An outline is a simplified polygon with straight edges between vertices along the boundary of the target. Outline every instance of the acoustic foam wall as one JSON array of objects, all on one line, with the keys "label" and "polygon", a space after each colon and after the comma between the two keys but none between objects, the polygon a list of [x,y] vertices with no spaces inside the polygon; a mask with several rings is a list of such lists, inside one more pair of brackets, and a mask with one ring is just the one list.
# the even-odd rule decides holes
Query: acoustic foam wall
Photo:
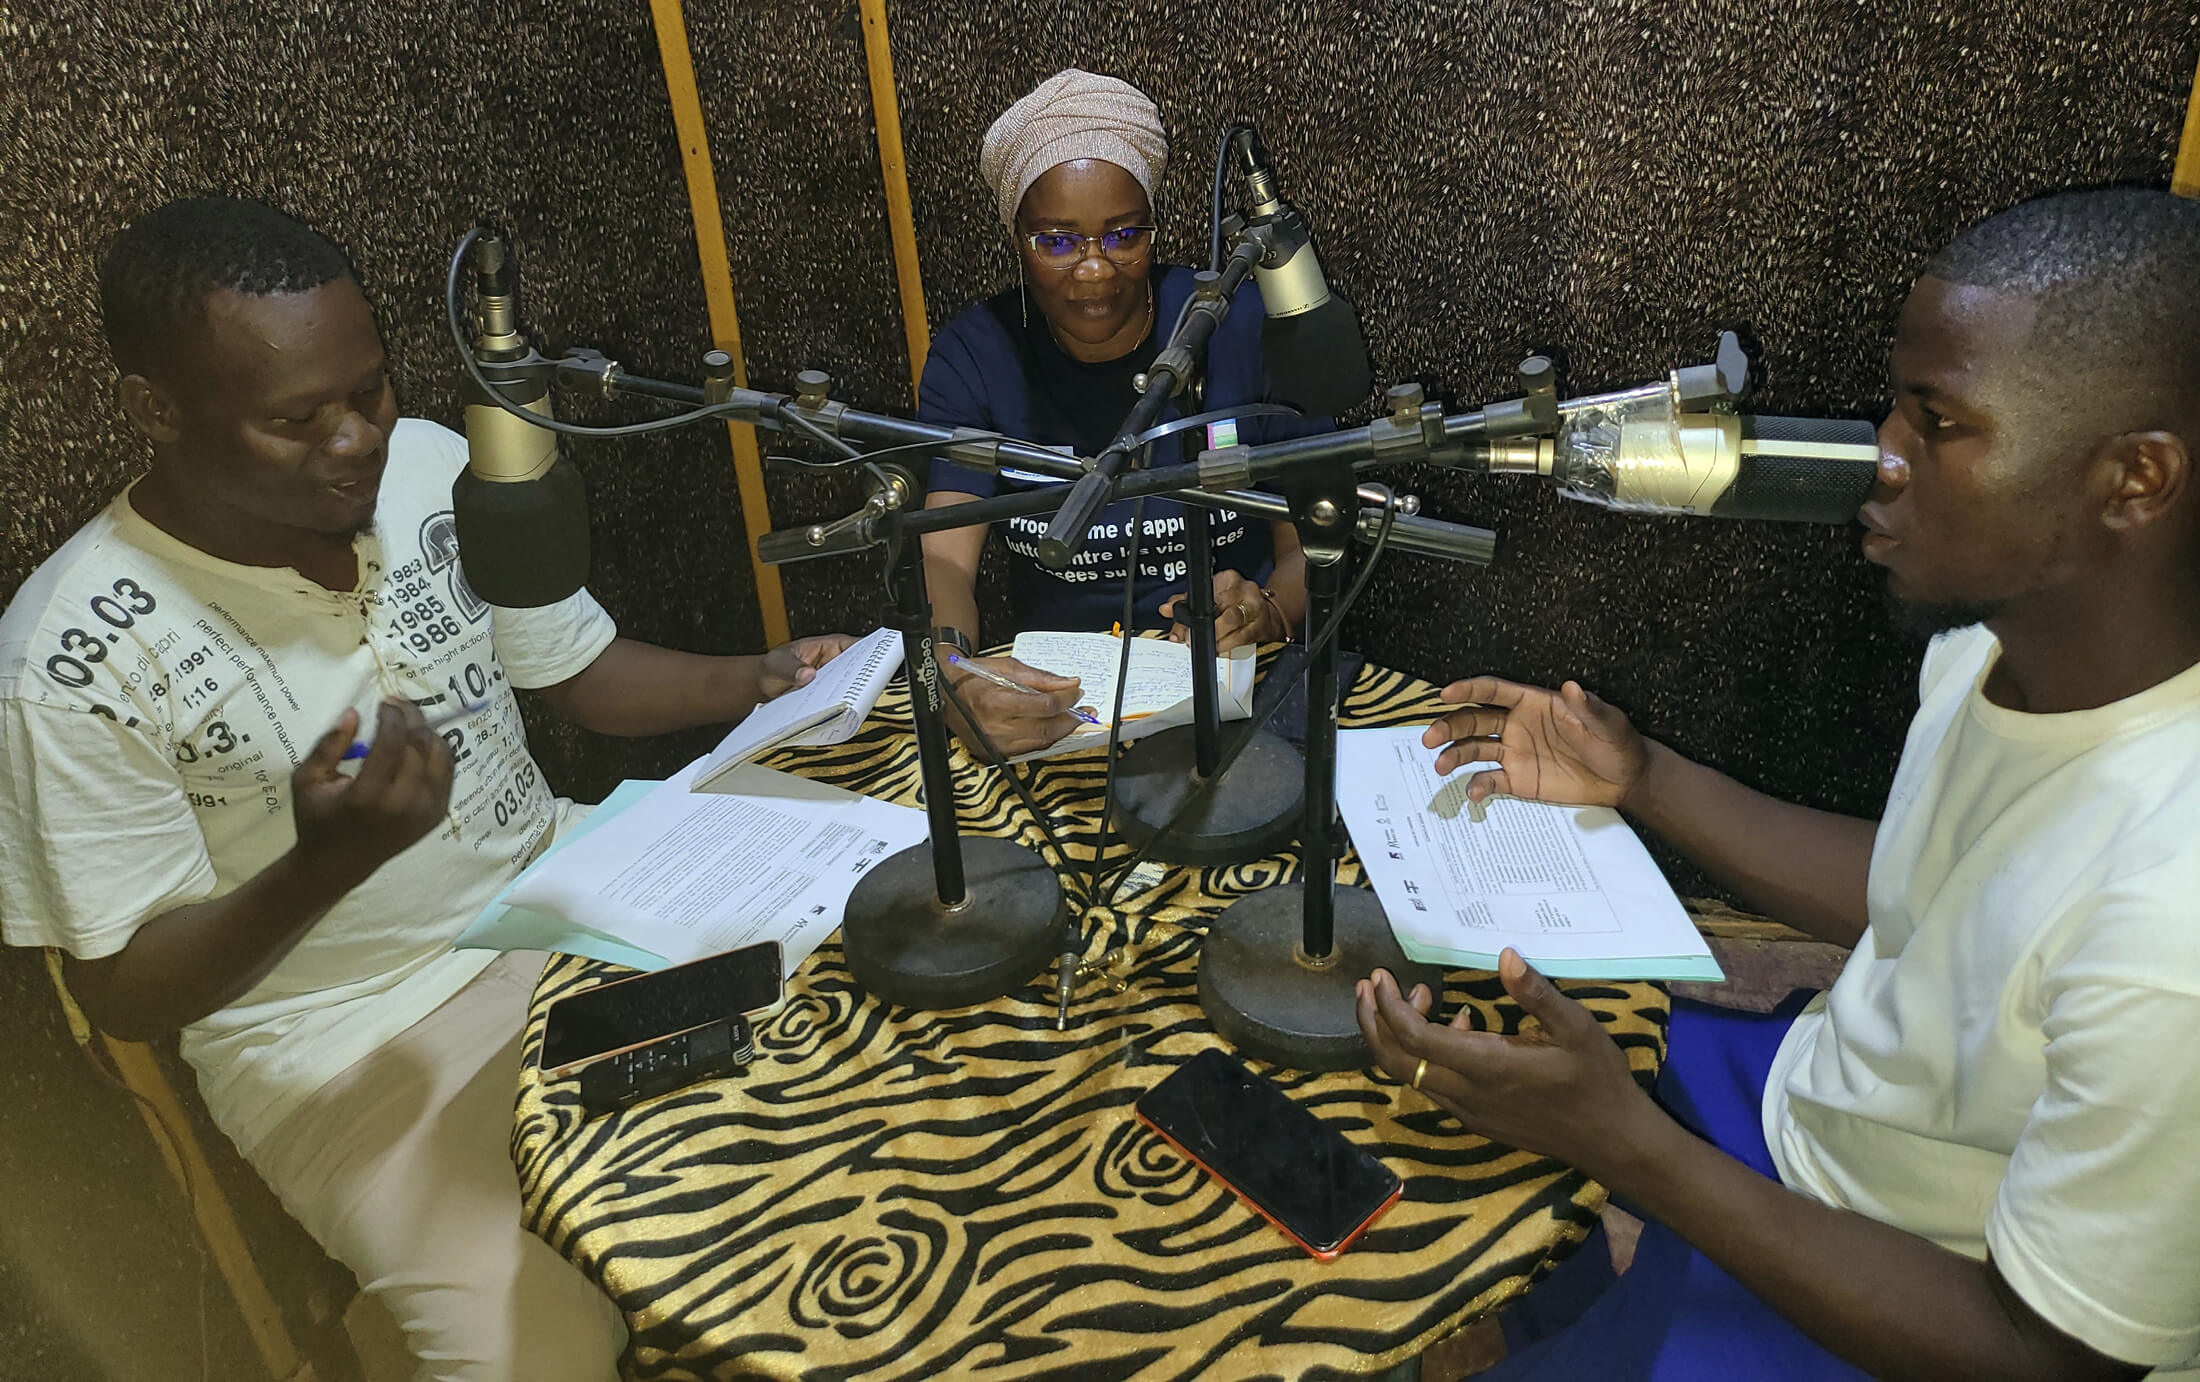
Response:
[{"label": "acoustic foam wall", "polygon": [[[216,189],[263,197],[323,228],[351,252],[382,324],[403,411],[457,425],[456,361],[443,321],[444,266],[459,235],[482,216],[509,227],[520,257],[524,318],[549,345],[592,344],[641,373],[692,377],[709,342],[685,188],[647,7],[580,0],[549,6],[489,2],[456,11],[441,5],[326,6],[45,4],[0,10],[0,110],[0,394],[0,599],[144,464],[145,451],[110,403],[112,372],[99,334],[94,281],[99,250],[130,218],[171,197]],[[753,650],[761,639],[723,427],[575,447],[591,489],[596,562],[590,584],[632,635],[707,651]],[[606,741],[537,716],[533,738],[558,788],[594,800],[622,776],[663,773],[708,736],[667,743]],[[579,414],[607,422],[648,415],[646,405],[598,405]]]},{"label": "acoustic foam wall", "polygon": [[[1752,327],[1771,371],[1759,410],[1878,417],[1892,315],[1922,259],[1966,222],[2039,190],[2120,179],[2165,182],[2200,35],[2191,6],[2154,0],[2114,16],[2080,5],[1638,0],[1438,5],[1284,0],[1250,10],[1129,0],[1103,6],[947,0],[894,8],[892,30],[928,299],[936,321],[1013,279],[993,205],[974,172],[982,131],[1004,106],[1061,66],[1074,64],[1134,81],[1162,105],[1174,153],[1158,208],[1167,256],[1184,263],[1202,257],[1215,131],[1233,114],[1257,118],[1288,193],[1312,215],[1332,279],[1361,307],[1379,383],[1417,379],[1466,406],[1514,394],[1513,367],[1534,348],[1559,351],[1573,392],[1625,385],[1707,357],[1722,326]],[[1851,530],[1617,516],[1565,502],[1517,478],[1402,474],[1433,515],[1497,528],[1501,555],[1486,571],[1392,556],[1349,626],[1347,641],[1377,659],[1441,679],[1485,670],[1546,683],[1575,675],[1677,746],[1782,794],[1876,816],[1912,702],[1917,646],[1891,633]]]},{"label": "acoustic foam wall", "polygon": [[[2077,3],[1861,6],[1817,0],[1772,12],[1742,0],[1438,6],[1301,0],[1264,7],[1258,33],[1231,33],[1220,9],[1127,0],[1106,7],[951,1],[893,8],[891,25],[928,303],[935,323],[1011,279],[1012,261],[974,168],[979,137],[997,111],[1053,70],[1074,63],[1137,81],[1161,102],[1177,154],[1158,206],[1171,258],[1199,255],[1214,129],[1233,113],[1258,117],[1291,194],[1314,215],[1333,278],[1362,307],[1380,381],[1416,378],[1465,405],[1512,392],[1511,366],[1532,348],[1557,349],[1576,391],[1629,382],[1702,357],[1721,326],[1753,327],[1772,370],[1762,409],[1875,415],[1886,332],[1908,277],[1929,250],[1975,216],[2049,186],[2165,176],[2200,29],[2188,6],[2156,0],[2114,20]],[[0,189],[0,424],[5,425],[3,594],[123,480],[140,453],[113,417],[91,304],[92,254],[114,227],[161,197],[219,184],[277,198],[334,231],[357,255],[386,327],[408,408],[451,422],[457,413],[438,300],[447,246],[479,214],[501,217],[518,235],[528,319],[551,345],[593,343],[640,371],[691,377],[706,336],[678,161],[646,13],[600,0],[544,8],[330,7],[159,6],[131,16],[68,0],[4,17],[17,58],[0,84],[13,118]],[[1773,789],[1845,809],[1876,810],[1898,742],[1917,650],[1888,633],[1849,532],[1603,515],[1510,479],[1402,474],[1434,514],[1499,528],[1501,558],[1482,572],[1394,556],[1353,621],[1349,641],[1377,658],[1437,677],[1484,669],[1542,681],[1577,674],[1658,733]],[[854,4],[692,3],[688,17],[725,211],[752,382],[772,388],[817,365],[859,406],[910,405]],[[757,634],[723,436],[703,430],[578,450],[596,499],[597,589],[632,632],[696,647],[752,647]],[[864,626],[879,608],[874,560],[790,567],[787,596],[796,630]],[[621,746],[546,730],[553,776],[587,796],[624,772],[658,771],[688,747]],[[780,525],[845,510],[856,493],[848,477],[772,468],[773,519]]]}]

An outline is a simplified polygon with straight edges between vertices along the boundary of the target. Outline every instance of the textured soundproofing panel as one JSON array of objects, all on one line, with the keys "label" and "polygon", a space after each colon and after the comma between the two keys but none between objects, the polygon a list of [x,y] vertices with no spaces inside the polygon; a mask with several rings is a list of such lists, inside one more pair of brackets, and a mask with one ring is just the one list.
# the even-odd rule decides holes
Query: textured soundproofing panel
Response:
[{"label": "textured soundproofing panel", "polygon": [[[493,217],[516,237],[525,318],[548,345],[593,344],[638,372],[693,377],[709,339],[679,154],[647,7],[610,0],[445,5],[111,5],[43,0],[35,6],[0,4],[0,131],[0,447],[0,599],[145,463],[145,450],[110,404],[113,373],[98,332],[94,273],[104,243],[134,216],[170,197],[217,189],[266,198],[326,230],[352,254],[385,332],[403,410],[457,425],[456,358],[442,319],[448,254],[469,225]],[[592,491],[596,565],[590,584],[634,636],[709,651],[755,650],[761,639],[723,426],[574,448]],[[675,743],[606,741],[535,716],[534,739],[558,788],[592,800],[623,776],[661,773],[696,752],[696,735]],[[630,420],[652,412],[646,404],[596,405],[587,420]]]},{"label": "textured soundproofing panel", "polygon": [[[1167,256],[1188,263],[1202,257],[1216,130],[1232,115],[1257,119],[1286,193],[1311,215],[1331,278],[1361,307],[1379,385],[1412,378],[1468,407],[1517,392],[1512,371],[1532,349],[1556,350],[1576,393],[1639,381],[1706,358],[1722,326],[1752,327],[1770,367],[1759,410],[1878,417],[1891,318],[1921,259],[1967,221],[2046,188],[2119,180],[2165,182],[2200,39],[2200,20],[2186,0],[2155,0],[2115,14],[2063,0],[1966,4],[1632,0],[1446,5],[1283,0],[1251,9],[1130,0],[1097,7],[1015,0],[942,0],[894,8],[892,29],[927,292],[935,319],[1010,281],[1011,260],[974,164],[986,124],[1040,79],[1071,64],[1129,79],[1161,104],[1174,152],[1158,209]],[[1437,516],[1497,528],[1501,555],[1483,571],[1407,556],[1387,558],[1346,638],[1377,660],[1442,679],[1485,670],[1546,683],[1577,676],[1657,735],[1775,792],[1876,816],[1913,702],[1917,647],[1888,633],[1874,573],[1857,557],[1854,531],[1617,516],[1561,500],[1517,478],[1408,473],[1399,478]]]},{"label": "textured soundproofing panel", "polygon": [[[1576,392],[1639,380],[1703,357],[1722,326],[1752,327],[1771,366],[1762,409],[1874,416],[1890,316],[1920,259],[1964,222],[2035,191],[2083,182],[2165,179],[2200,31],[2188,4],[2151,0],[2115,17],[2075,0],[1961,5],[1655,0],[1449,6],[1288,0],[1248,12],[1258,31],[1233,32],[1222,8],[1127,0],[1106,6],[946,0],[890,9],[928,310],[935,324],[1012,279],[1013,261],[974,168],[984,126],[1035,82],[1070,63],[1132,79],[1161,102],[1177,152],[1158,206],[1170,258],[1200,256],[1214,132],[1229,115],[1257,118],[1290,194],[1313,215],[1332,277],[1362,308],[1380,382],[1415,379],[1466,405],[1513,393],[1511,369],[1532,348],[1558,351]],[[594,344],[641,372],[693,377],[708,336],[675,139],[646,6],[587,0],[540,6],[148,5],[129,15],[84,0],[0,1],[0,447],[0,597],[143,462],[114,415],[92,305],[92,260],[114,228],[164,197],[218,186],[270,197],[328,228],[355,254],[385,325],[408,409],[455,423],[453,372],[439,308],[444,260],[465,225],[490,214],[517,234],[526,318],[550,346]],[[1659,735],[1771,789],[1847,810],[1878,810],[1910,700],[1917,648],[1886,633],[1873,577],[1844,531],[1607,516],[1513,480],[1405,473],[1432,513],[1499,529],[1502,555],[1485,571],[1392,556],[1353,620],[1348,641],[1378,659],[1441,678],[1484,669],[1539,681],[1578,675]],[[815,365],[856,405],[901,410],[911,403],[855,5],[721,0],[687,6],[753,384],[776,388]],[[759,639],[723,429],[576,449],[595,498],[596,588],[631,633],[695,648],[753,648]],[[795,630],[867,627],[880,609],[875,558],[786,568]],[[694,743],[623,745],[542,729],[552,779],[582,796],[673,762]],[[769,483],[777,525],[843,512],[859,494],[850,477],[773,467]]]}]

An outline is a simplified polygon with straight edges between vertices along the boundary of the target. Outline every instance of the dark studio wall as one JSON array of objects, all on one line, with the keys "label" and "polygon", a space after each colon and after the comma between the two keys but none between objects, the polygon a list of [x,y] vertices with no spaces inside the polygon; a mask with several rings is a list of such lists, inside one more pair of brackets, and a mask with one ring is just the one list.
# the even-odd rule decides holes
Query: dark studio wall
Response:
[{"label": "dark studio wall", "polygon": [[[1875,416],[1888,323],[1915,266],[1959,225],[2032,192],[2077,183],[2166,178],[2200,30],[2187,0],[2147,0],[2116,16],[2073,0],[1965,4],[1623,0],[1461,5],[1285,0],[1258,9],[1259,34],[1228,33],[1217,6],[944,1],[889,7],[927,301],[934,325],[1011,279],[1012,261],[974,164],[985,125],[1038,80],[1071,63],[1129,78],[1160,101],[1177,151],[1158,208],[1171,258],[1200,253],[1214,130],[1232,114],[1258,117],[1289,191],[1314,217],[1333,279],[1361,306],[1380,383],[1412,378],[1467,405],[1511,393],[1511,367],[1532,348],[1561,351],[1576,392],[1634,381],[1700,358],[1723,325],[1751,326],[1771,367],[1762,409]],[[677,146],[646,5],[606,0],[353,6],[0,1],[0,601],[142,463],[115,411],[93,304],[93,261],[113,230],[163,198],[219,187],[272,198],[327,229],[351,250],[382,319],[406,410],[455,423],[456,394],[440,310],[445,258],[468,223],[493,215],[516,234],[527,321],[549,345],[593,344],[640,372],[691,378],[709,338]],[[1851,532],[1607,516],[1509,480],[1407,474],[1431,514],[1498,528],[1503,552],[1484,572],[1393,556],[1348,632],[1352,646],[1425,675],[1579,676],[1656,733],[1773,790],[1841,809],[1876,812],[1899,745],[1917,649],[1887,633]],[[816,365],[858,406],[905,410],[911,401],[854,1],[712,0],[687,10],[722,199],[752,384],[774,388]],[[0,954],[0,998],[16,1087],[0,1148],[36,1177],[0,1179],[0,1219],[71,1240],[56,1256],[114,1264],[112,1312],[165,1322],[161,1309],[131,1307],[128,1273],[188,1270],[189,1247],[158,1223],[160,1170],[135,1123],[74,1064],[35,966]],[[761,639],[722,428],[576,449],[594,496],[595,590],[637,636],[705,650],[753,649]],[[554,783],[582,798],[684,761],[706,737],[619,744],[537,721],[537,742]],[[0,1326],[65,1352],[91,1288],[15,1290],[49,1268],[21,1235],[0,1235]],[[795,632],[871,626],[878,603],[870,564],[818,562],[785,572]],[[773,520],[783,526],[848,508],[848,479],[772,470]],[[0,1377],[79,1375],[56,1361],[21,1364],[0,1333]],[[166,1295],[189,1329],[190,1279]],[[625,420],[648,410],[612,404],[586,416]]]},{"label": "dark studio wall", "polygon": [[[1753,327],[1770,370],[1758,410],[1878,417],[1885,344],[1903,292],[1923,258],[1964,224],[2036,191],[2086,182],[2167,179],[2200,36],[2200,18],[2184,0],[2151,0],[2113,18],[2084,5],[1621,0],[1445,5],[1284,0],[1255,12],[1258,31],[1235,37],[1211,7],[1133,0],[1098,8],[995,0],[896,8],[893,35],[928,300],[936,320],[1012,278],[1001,228],[974,168],[983,129],[1007,103],[1065,64],[1123,76],[1163,106],[1174,154],[1159,208],[1167,253],[1181,263],[1203,256],[1215,131],[1233,114],[1257,118],[1288,193],[1314,218],[1329,275],[1361,308],[1379,385],[1414,378],[1467,407],[1516,393],[1512,370],[1534,348],[1560,352],[1574,393],[1624,385],[1706,358],[1722,326]],[[1501,555],[1486,571],[1392,556],[1348,629],[1347,642],[1379,660],[1440,679],[1484,670],[1547,683],[1573,675],[1634,715],[1642,727],[1775,792],[1876,816],[1912,702],[1917,647],[1887,632],[1875,579],[1847,530],[1617,516],[1565,501],[1515,478],[1408,473],[1429,514],[1498,529]]]}]

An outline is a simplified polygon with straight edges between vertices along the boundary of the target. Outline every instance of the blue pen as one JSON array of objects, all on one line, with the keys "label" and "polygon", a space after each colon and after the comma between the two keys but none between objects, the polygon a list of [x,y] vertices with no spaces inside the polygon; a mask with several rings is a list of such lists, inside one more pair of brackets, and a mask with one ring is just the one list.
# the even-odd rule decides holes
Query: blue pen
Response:
[{"label": "blue pen", "polygon": [[[944,657],[945,661],[968,672],[996,685],[1033,695],[1048,694],[979,666],[965,659],[957,653],[949,652]],[[1080,708],[1072,708],[1067,713],[1084,722],[1096,726],[1103,724],[1097,717]]]},{"label": "blue pen", "polygon": [[[425,727],[434,730],[439,730],[456,723],[486,708],[487,702],[470,705],[462,704],[459,708],[428,719]],[[370,751],[371,746],[363,742],[353,742],[340,757],[340,761],[362,760]]]}]

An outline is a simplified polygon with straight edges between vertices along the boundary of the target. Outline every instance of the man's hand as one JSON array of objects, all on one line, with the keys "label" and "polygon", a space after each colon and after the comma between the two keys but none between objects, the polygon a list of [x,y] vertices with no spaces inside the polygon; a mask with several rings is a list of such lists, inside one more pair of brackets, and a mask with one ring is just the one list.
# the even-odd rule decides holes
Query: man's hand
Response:
[{"label": "man's hand", "polygon": [[340,772],[343,755],[359,728],[359,714],[347,708],[335,726],[322,736],[291,776],[298,854],[348,887],[357,886],[381,866],[445,820],[455,767],[450,744],[427,724],[417,705],[388,699],[378,708],[373,741],[355,778]]},{"label": "man's hand", "polygon": [[1442,749],[1434,766],[1442,774],[1474,761],[1496,761],[1498,768],[1478,771],[1468,784],[1469,799],[1478,802],[1496,793],[1564,805],[1620,807],[1642,782],[1649,764],[1649,745],[1623,714],[1570,680],[1556,692],[1486,676],[1452,683],[1440,692],[1442,701],[1467,706],[1435,721],[1424,734],[1424,746]]},{"label": "man's hand", "polygon": [[762,699],[768,701],[806,684],[815,678],[817,670],[856,641],[854,637],[842,634],[830,634],[792,640],[772,649],[764,655],[759,675],[759,687]]},{"label": "man's hand", "polygon": [[[1011,657],[964,659],[968,666],[981,667],[1029,689],[1013,691],[946,662],[940,666],[950,685],[994,745],[1007,758],[1049,747],[1076,728],[1081,721],[1069,712],[1080,704],[1081,682],[1033,668]],[[951,701],[947,708],[950,723],[972,749],[979,747]]]},{"label": "man's hand", "polygon": [[[1218,654],[1225,654],[1237,647],[1280,641],[1290,636],[1281,611],[1259,585],[1234,570],[1224,570],[1214,576],[1214,593],[1216,646]],[[1173,619],[1189,598],[1180,594],[1163,603],[1158,612]],[[1172,642],[1187,643],[1191,635],[1187,624],[1176,622],[1168,635]]]},{"label": "man's hand", "polygon": [[1642,1119],[1664,1117],[1632,1077],[1626,1058],[1588,1010],[1562,994],[1509,948],[1498,966],[1503,987],[1529,1016],[1517,1037],[1470,1029],[1465,1009],[1447,1026],[1427,1020],[1433,997],[1424,985],[1403,996],[1390,972],[1380,969],[1356,985],[1358,1025],[1383,1070],[1410,1084],[1425,1057],[1418,1089],[1473,1132],[1509,1146],[1549,1156],[1592,1171],[1625,1152]]}]

